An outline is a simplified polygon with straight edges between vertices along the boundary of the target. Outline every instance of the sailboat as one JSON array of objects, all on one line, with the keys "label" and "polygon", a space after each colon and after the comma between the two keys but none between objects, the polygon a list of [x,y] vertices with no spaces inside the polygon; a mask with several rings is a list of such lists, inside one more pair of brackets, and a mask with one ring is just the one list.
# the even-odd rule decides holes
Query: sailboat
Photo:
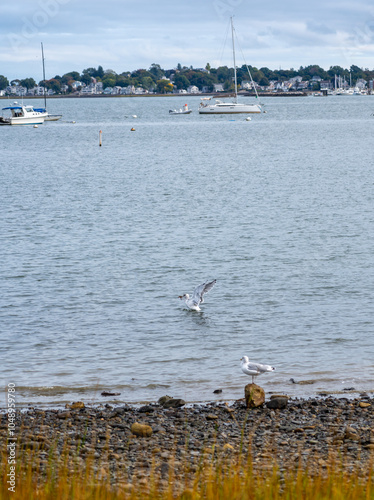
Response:
[{"label": "sailboat", "polygon": [[48,113],[47,108],[46,94],[45,83],[45,65],[44,58],[43,43],[41,43],[42,58],[43,70],[43,81],[44,85],[43,88],[44,104],[44,108],[38,108],[34,110],[41,113],[44,115],[44,121],[55,121],[59,120],[62,116],[62,114],[52,114]]},{"label": "sailboat", "polygon": [[[262,111],[260,104],[252,104],[238,103],[237,86],[237,72],[235,56],[234,29],[233,23],[233,19],[231,16],[232,49],[233,51],[234,73],[235,97],[234,102],[223,102],[217,99],[214,104],[208,103],[205,97],[200,104],[199,111],[200,114],[222,114],[245,113],[261,113]],[[257,99],[258,95],[255,86],[254,87]],[[253,83],[252,76],[251,78]]]}]

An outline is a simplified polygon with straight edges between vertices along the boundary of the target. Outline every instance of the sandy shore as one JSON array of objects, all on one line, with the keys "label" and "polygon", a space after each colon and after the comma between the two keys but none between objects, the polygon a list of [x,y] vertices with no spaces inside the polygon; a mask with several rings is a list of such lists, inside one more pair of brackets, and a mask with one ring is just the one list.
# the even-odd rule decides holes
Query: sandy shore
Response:
[{"label": "sandy shore", "polygon": [[[162,480],[168,481],[171,471],[177,477],[188,469],[189,474],[195,473],[203,459],[212,460],[222,457],[243,458],[251,454],[254,464],[272,464],[275,460],[280,467],[307,465],[311,470],[324,468],[333,457],[344,461],[345,468],[355,468],[358,463],[365,463],[374,453],[374,398],[364,394],[355,399],[339,398],[290,399],[284,409],[271,409],[265,406],[247,411],[244,400],[238,400],[234,404],[216,403],[169,408],[165,408],[157,403],[138,408],[127,406],[114,407],[109,404],[89,407],[77,404],[63,410],[28,409],[16,412],[15,428],[17,455],[29,460],[37,458],[42,471],[51,458],[59,459],[63,454],[68,454],[73,462],[84,467],[88,457],[92,457],[94,466],[100,472],[109,473],[113,481],[127,483],[147,479],[150,474],[155,474]],[[7,414],[2,414],[0,429],[2,446],[6,445],[8,425]],[[150,427],[139,427],[138,431],[133,426],[134,422]]]}]

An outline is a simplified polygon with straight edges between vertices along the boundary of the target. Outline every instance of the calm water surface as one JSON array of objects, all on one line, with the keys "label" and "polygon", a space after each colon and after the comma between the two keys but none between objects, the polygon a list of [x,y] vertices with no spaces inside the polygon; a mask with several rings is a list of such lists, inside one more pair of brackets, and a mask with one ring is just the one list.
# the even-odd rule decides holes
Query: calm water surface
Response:
[{"label": "calm water surface", "polygon": [[[73,400],[100,401],[103,389],[122,393],[116,401],[154,401],[165,394],[193,401],[240,398],[250,378],[240,372],[241,356],[276,366],[276,371],[257,379],[266,391],[308,396],[354,387],[356,391],[374,391],[374,226],[373,222],[374,168],[372,143],[374,134],[374,97],[263,98],[267,112],[246,121],[246,116],[199,116],[197,97],[70,99],[50,100],[50,112],[63,114],[62,121],[34,127],[0,127],[0,228],[2,292],[0,302],[0,376],[4,386],[13,381],[17,386],[18,404],[55,404]],[[208,279],[217,279],[217,285],[207,296],[201,313],[187,311],[178,297]],[[194,111],[191,115],[169,117],[168,110],[188,104]],[[317,381],[311,385],[291,385],[289,378]],[[220,387],[223,391],[218,397],[212,392]],[[99,148],[99,130],[104,144]]]}]

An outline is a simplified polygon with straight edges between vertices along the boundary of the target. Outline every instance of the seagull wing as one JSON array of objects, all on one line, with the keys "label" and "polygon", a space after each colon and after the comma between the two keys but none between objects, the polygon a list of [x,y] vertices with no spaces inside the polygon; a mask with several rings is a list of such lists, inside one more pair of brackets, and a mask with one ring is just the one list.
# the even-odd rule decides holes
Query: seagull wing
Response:
[{"label": "seagull wing", "polygon": [[250,372],[259,373],[259,365],[255,363],[247,362],[249,363],[244,364],[244,366],[243,366],[246,370]]},{"label": "seagull wing", "polygon": [[204,302],[203,297],[203,295],[211,290],[215,284],[217,280],[214,280],[210,282],[206,282],[196,287],[193,293],[192,300],[195,305],[199,305],[200,303]]},{"label": "seagull wing", "polygon": [[270,365],[259,364],[257,365],[259,370],[259,371],[263,372],[267,372],[275,370],[275,368]]}]

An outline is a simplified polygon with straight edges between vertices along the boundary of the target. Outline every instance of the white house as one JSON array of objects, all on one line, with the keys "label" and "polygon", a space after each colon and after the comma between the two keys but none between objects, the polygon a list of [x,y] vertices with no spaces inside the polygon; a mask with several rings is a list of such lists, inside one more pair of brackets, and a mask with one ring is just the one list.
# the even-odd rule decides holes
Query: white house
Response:
[{"label": "white house", "polygon": [[187,92],[190,93],[200,93],[199,88],[196,86],[192,85],[187,88]]},{"label": "white house", "polygon": [[85,84],[82,82],[78,81],[74,81],[72,84],[72,89],[76,91],[79,87],[85,87]]},{"label": "white house", "polygon": [[224,92],[223,84],[214,84],[213,87],[214,92]]},{"label": "white house", "polygon": [[128,95],[135,94],[135,87],[133,85],[129,85],[129,86],[121,88],[121,94]]}]

